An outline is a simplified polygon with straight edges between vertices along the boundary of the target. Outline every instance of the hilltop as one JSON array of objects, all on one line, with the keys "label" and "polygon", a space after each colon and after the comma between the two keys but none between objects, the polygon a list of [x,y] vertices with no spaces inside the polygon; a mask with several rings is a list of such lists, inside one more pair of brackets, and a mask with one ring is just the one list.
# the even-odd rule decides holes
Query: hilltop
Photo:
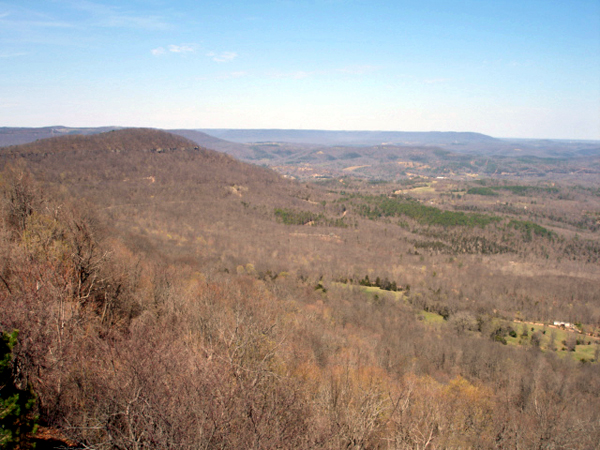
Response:
[{"label": "hilltop", "polygon": [[158,151],[180,148],[194,147],[197,145],[188,140],[156,129],[121,129],[87,135],[83,134],[65,135],[38,140],[28,143],[15,146],[8,146],[0,149],[0,155],[47,155],[65,152],[95,152],[102,151],[106,152],[139,151],[147,150]]},{"label": "hilltop", "polygon": [[25,160],[35,172],[43,173],[46,180],[53,183],[69,182],[74,183],[81,179],[97,182],[109,180],[120,184],[125,180],[153,178],[157,183],[216,181],[224,183],[231,179],[237,179],[250,182],[257,180],[276,180],[280,177],[269,170],[241,162],[226,154],[200,147],[195,143],[178,135],[155,129],[123,129],[88,136],[80,135],[56,137],[41,140],[23,145],[0,148],[0,160],[5,164],[9,161]]},{"label": "hilltop", "polygon": [[[241,214],[261,221],[267,210],[269,218],[275,206],[299,207],[310,194],[302,194],[312,190],[284,178],[272,170],[239,161],[227,154],[204,148],[180,136],[154,129],[124,129],[88,136],[63,136],[0,149],[0,165],[23,163],[49,186],[68,190],[71,195],[94,202],[97,208],[107,211],[113,223],[139,241],[139,228],[147,228],[155,245],[163,245],[174,235],[187,236],[181,243],[187,242],[187,249],[195,251],[197,233],[223,235],[222,221],[234,214]],[[262,231],[245,229],[245,220],[238,219],[227,226],[241,235]],[[220,258],[215,248],[204,255],[208,258]],[[159,232],[153,228],[157,221],[167,227]],[[185,224],[174,222],[172,218],[186,216]],[[166,252],[182,250],[166,246]],[[256,204],[252,210],[246,207],[251,203]]]}]

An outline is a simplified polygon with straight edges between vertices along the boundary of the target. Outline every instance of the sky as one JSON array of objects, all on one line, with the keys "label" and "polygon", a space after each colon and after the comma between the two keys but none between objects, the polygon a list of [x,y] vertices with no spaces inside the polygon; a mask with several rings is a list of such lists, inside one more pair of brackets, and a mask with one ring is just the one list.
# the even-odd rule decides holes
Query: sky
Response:
[{"label": "sky", "polygon": [[253,128],[414,131],[472,131],[500,137],[600,140],[600,1],[596,0],[257,0],[169,0],[89,0],[0,1],[0,126],[138,126],[162,128]]}]

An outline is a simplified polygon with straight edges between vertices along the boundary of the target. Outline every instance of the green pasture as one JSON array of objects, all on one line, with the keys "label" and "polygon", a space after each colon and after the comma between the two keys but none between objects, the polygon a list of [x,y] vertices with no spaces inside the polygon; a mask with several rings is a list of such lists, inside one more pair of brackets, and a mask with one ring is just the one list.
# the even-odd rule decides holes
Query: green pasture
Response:
[{"label": "green pasture", "polygon": [[383,296],[393,296],[395,300],[405,300],[405,295],[400,291],[390,291],[384,290],[378,287],[359,286],[360,291],[374,295]]},{"label": "green pasture", "polygon": [[423,322],[433,324],[443,323],[445,322],[444,317],[436,313],[424,311],[419,311],[418,315],[423,318]]},{"label": "green pasture", "polygon": [[[596,346],[600,341],[596,338],[564,329],[551,327],[547,325],[542,326],[515,321],[511,323],[512,328],[516,331],[517,337],[506,336],[507,345],[521,345],[519,346],[533,345],[532,337],[536,332],[540,339],[540,349],[543,351],[554,351],[561,356],[569,355],[574,359],[579,361],[583,359],[589,361],[594,358],[594,354]],[[575,345],[575,351],[569,351],[567,347],[563,342],[569,342],[569,340],[576,340],[583,341],[583,344]],[[522,332],[524,325],[527,330],[527,336],[522,336]],[[552,336],[554,336],[553,348],[551,348],[552,344]]]},{"label": "green pasture", "polygon": [[425,186],[416,187],[411,189],[406,189],[406,191],[408,191],[412,193],[431,193],[435,192],[435,188],[432,185],[432,183],[429,183]]},{"label": "green pasture", "polygon": [[[596,345],[600,345],[600,339],[564,329],[551,327],[547,325],[540,325],[514,321],[507,321],[496,319],[498,326],[509,325],[516,334],[516,338],[509,335],[504,336],[507,345],[518,346],[534,346],[533,336],[539,339],[539,348],[543,351],[555,351],[560,357],[568,355],[578,361],[590,361],[594,358]],[[358,286],[359,290],[373,297],[377,296],[381,298],[385,297],[392,298],[397,301],[407,302],[404,292],[383,290],[378,287]],[[417,313],[418,318],[424,323],[436,325],[446,322],[442,316],[436,313],[422,310]],[[575,351],[568,351],[566,343],[575,340],[583,341],[583,344],[575,344]],[[349,288],[354,285],[337,282],[333,284]],[[553,344],[554,350],[550,348]]]}]

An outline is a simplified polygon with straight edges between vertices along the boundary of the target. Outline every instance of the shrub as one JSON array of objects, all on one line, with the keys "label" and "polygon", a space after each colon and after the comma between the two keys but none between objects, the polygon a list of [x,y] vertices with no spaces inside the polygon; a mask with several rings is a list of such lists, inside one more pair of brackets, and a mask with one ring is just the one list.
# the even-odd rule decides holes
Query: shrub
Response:
[{"label": "shrub", "polygon": [[494,339],[493,340],[497,342],[501,342],[503,345],[507,345],[507,342],[505,338],[500,335],[494,335]]}]

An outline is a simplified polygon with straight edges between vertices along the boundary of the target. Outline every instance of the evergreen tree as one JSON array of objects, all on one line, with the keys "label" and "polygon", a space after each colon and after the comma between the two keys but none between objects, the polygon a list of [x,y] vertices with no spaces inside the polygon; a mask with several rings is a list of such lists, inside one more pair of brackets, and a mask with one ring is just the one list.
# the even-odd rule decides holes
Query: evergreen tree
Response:
[{"label": "evergreen tree", "polygon": [[37,418],[32,414],[36,398],[31,388],[24,390],[16,386],[13,374],[13,358],[12,351],[17,341],[18,331],[14,331],[10,334],[3,332],[0,336],[0,448],[6,449],[23,448],[29,448],[28,435],[35,433],[37,426],[35,422]]}]

